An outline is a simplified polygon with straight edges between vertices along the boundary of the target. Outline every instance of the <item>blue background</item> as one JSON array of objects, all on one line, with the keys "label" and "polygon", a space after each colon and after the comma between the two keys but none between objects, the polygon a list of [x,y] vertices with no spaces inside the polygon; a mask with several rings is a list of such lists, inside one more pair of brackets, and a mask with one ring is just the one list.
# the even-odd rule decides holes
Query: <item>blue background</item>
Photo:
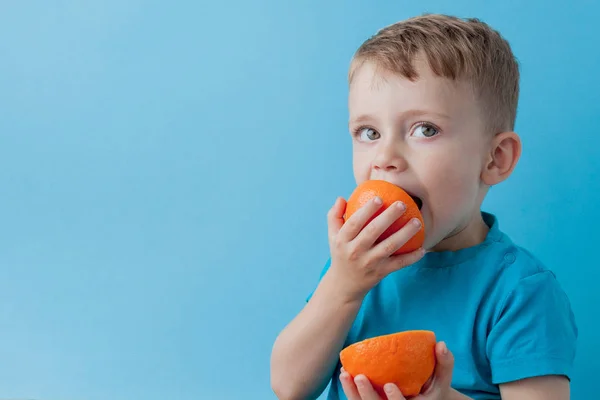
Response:
[{"label": "blue background", "polygon": [[278,332],[300,310],[328,255],[325,215],[337,195],[347,196],[353,188],[346,105],[348,61],[359,44],[383,25],[427,11],[480,17],[506,35],[522,65],[522,93],[517,127],[523,138],[524,154],[513,176],[490,193],[484,208],[497,214],[503,229],[554,269],[572,301],[581,333],[573,383],[573,399],[596,397],[596,371],[600,354],[596,342],[600,274],[593,253],[597,248],[599,177],[600,58],[597,3],[582,0],[549,6],[545,0],[484,3],[477,1],[271,1],[173,2],[131,0],[77,1],[5,1],[0,4],[0,396],[45,399],[273,399],[269,384],[269,351]]}]

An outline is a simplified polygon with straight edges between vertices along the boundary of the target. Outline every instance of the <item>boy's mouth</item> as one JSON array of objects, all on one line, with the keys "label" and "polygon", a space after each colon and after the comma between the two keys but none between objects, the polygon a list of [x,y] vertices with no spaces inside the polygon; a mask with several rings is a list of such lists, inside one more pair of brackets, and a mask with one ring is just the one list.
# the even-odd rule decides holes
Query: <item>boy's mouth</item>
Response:
[{"label": "boy's mouth", "polygon": [[408,191],[405,189],[404,189],[406,192],[413,200],[416,204],[419,210],[421,210],[423,206],[423,202],[421,198]]},{"label": "boy's mouth", "polygon": [[388,181],[391,183],[399,187],[407,193],[413,200],[416,204],[419,210],[421,211],[423,206],[423,202],[422,199],[409,191],[404,187],[398,184],[391,181]]},{"label": "boy's mouth", "polygon": [[418,197],[411,194],[409,194],[410,196],[415,202],[419,210],[421,210],[423,205],[423,204],[422,200]]}]

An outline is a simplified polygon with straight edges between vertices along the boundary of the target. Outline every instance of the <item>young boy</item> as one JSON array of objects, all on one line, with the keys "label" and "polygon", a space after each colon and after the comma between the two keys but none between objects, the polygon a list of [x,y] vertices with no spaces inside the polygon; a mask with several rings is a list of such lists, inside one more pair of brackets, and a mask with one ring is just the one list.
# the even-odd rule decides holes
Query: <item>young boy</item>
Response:
[{"label": "young boy", "polygon": [[[433,330],[438,337],[436,372],[418,399],[452,399],[565,400],[570,396],[569,382],[574,358],[577,330],[568,298],[553,275],[533,255],[515,244],[500,229],[496,216],[479,210],[488,189],[509,177],[519,158],[522,144],[514,130],[519,88],[519,70],[509,45],[495,30],[475,19],[465,20],[443,15],[426,15],[390,25],[362,44],[352,61],[349,76],[349,111],[353,150],[353,168],[357,184],[369,179],[383,179],[398,185],[421,200],[426,233],[424,248],[407,255],[391,255],[420,229],[412,222],[381,243],[375,240],[404,210],[402,203],[389,208],[363,228],[381,204],[372,200],[343,224],[345,201],[338,198],[328,215],[330,258],[323,270],[319,284],[298,316],[281,332],[274,345],[271,363],[272,387],[280,399],[316,399],[330,381],[329,399],[371,400],[380,399],[365,376],[351,377],[339,364],[339,351],[348,345],[370,337],[413,329]],[[393,383],[384,387],[388,400],[405,399]]]}]

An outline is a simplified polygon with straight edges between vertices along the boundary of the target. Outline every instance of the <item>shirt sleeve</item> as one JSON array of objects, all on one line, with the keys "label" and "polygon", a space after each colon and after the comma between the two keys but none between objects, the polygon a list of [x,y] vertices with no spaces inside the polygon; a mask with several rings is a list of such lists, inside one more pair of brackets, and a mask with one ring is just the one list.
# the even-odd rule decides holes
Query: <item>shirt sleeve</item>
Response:
[{"label": "shirt sleeve", "polygon": [[575,355],[578,331],[569,300],[551,271],[542,271],[520,280],[516,288],[507,295],[500,310],[500,313],[488,337],[487,346],[487,355],[490,362],[493,383],[498,384],[542,375],[563,375],[570,379]]},{"label": "shirt sleeve", "polygon": [[[321,280],[329,268],[331,263],[331,259],[329,258],[322,269],[320,275],[318,283]],[[306,302],[308,302],[309,301],[313,294],[315,289],[313,289],[308,296],[307,295]]]}]

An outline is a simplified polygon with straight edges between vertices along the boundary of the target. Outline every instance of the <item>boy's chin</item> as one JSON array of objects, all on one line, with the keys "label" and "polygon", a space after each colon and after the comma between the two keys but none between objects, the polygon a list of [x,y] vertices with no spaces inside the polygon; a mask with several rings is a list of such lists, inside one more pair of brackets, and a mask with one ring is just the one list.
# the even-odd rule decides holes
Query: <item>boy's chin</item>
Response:
[{"label": "boy's chin", "polygon": [[426,234],[424,242],[422,247],[424,248],[426,252],[430,252],[435,250],[434,249],[437,244],[433,239]]}]

